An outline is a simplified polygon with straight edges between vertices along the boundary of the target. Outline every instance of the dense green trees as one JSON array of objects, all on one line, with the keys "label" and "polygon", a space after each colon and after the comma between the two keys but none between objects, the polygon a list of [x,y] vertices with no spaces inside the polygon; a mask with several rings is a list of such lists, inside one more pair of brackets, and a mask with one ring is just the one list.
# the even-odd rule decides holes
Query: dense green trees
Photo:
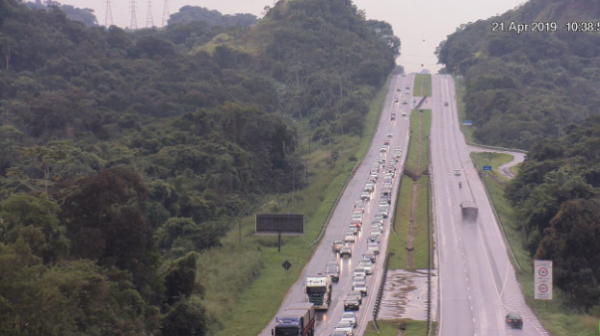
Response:
[{"label": "dense green trees", "polygon": [[597,305],[600,298],[600,275],[596,266],[598,262],[597,258],[600,253],[600,227],[599,209],[600,195],[600,157],[597,150],[600,139],[600,117],[589,117],[581,126],[572,125],[566,128],[566,136],[558,141],[539,143],[532,148],[518,176],[506,189],[506,195],[518,210],[521,226],[529,251],[538,258],[553,260],[556,284],[567,292],[578,306],[589,308]]},{"label": "dense green trees", "polygon": [[[600,16],[600,11],[596,2],[586,0],[578,1],[578,5],[570,9],[565,1],[543,1],[533,0],[516,9],[499,16],[461,26],[442,43],[437,50],[440,63],[444,64],[447,71],[464,76],[467,89],[465,99],[467,116],[478,128],[473,134],[483,143],[528,149],[536,142],[563,135],[563,127],[571,123],[580,123],[588,116],[600,112],[599,105],[596,68],[600,58],[599,39],[596,33],[568,32],[565,22],[574,20],[595,22]],[[505,30],[509,29],[510,22],[548,22],[548,17],[553,17],[552,21],[557,23],[556,32],[536,32],[531,24],[528,32],[518,34],[514,31],[502,31],[493,22],[503,22]],[[585,13],[577,11],[580,6],[586,8]]]},{"label": "dense green trees", "polygon": [[[0,0],[0,335],[203,335],[220,326],[214,315],[207,321],[202,303],[204,288],[196,266],[203,251],[220,246],[220,238],[230,230],[231,219],[266,194],[305,187],[294,118],[304,118],[317,130],[312,138],[327,141],[330,134],[361,134],[368,103],[393,67],[400,43],[387,23],[366,20],[348,0],[280,2],[269,12],[262,25],[251,26],[257,17],[244,14],[230,16],[196,7],[185,7],[171,18],[168,28],[130,31],[115,27],[98,27],[93,12],[65,6],[44,7],[41,3],[24,3],[17,0]],[[261,40],[251,48],[245,48],[246,42]],[[214,37],[228,35],[226,44]]]}]

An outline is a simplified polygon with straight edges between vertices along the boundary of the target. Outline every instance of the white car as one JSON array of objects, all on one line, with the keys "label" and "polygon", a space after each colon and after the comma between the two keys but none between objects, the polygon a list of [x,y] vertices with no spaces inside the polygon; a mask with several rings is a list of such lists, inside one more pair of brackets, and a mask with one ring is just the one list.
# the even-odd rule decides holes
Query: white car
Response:
[{"label": "white car", "polygon": [[344,312],[342,316],[341,321],[346,321],[350,322],[355,329],[357,325],[357,320],[356,315],[354,312]]},{"label": "white car", "polygon": [[361,198],[362,200],[366,200],[366,201],[370,200],[370,193],[368,192],[364,192],[362,193],[361,194]]},{"label": "white car", "polygon": [[454,171],[454,175],[456,176],[460,176],[461,174],[461,170],[459,169],[455,169]]},{"label": "white car", "polygon": [[370,259],[366,260],[362,260],[359,262],[359,266],[365,269],[367,275],[369,275],[373,273],[373,266],[370,260]]},{"label": "white car", "polygon": [[353,273],[353,277],[360,276],[367,278],[366,277],[366,272],[364,268],[360,267],[356,267]]},{"label": "white car", "polygon": [[380,152],[383,153],[387,152],[387,150],[385,146],[383,146],[380,148]]},{"label": "white car", "polygon": [[368,293],[367,288],[366,282],[359,282],[354,285],[353,286],[353,290],[356,290],[361,292],[362,296],[367,296]]},{"label": "white car", "polygon": [[369,242],[367,246],[368,250],[369,251],[373,251],[376,255],[379,254],[380,250],[379,249],[379,244],[377,243],[373,243]]},{"label": "white car", "polygon": [[356,284],[354,283],[362,282],[366,281],[366,277],[359,276],[355,276],[352,281],[352,285]]},{"label": "white car", "polygon": [[337,324],[335,330],[334,328],[334,332],[339,331],[344,331],[346,332],[348,336],[353,336],[353,325],[348,321],[342,321]]},{"label": "white car", "polygon": [[344,240],[346,242],[355,242],[356,240],[355,234],[352,232],[347,232],[347,233]]}]

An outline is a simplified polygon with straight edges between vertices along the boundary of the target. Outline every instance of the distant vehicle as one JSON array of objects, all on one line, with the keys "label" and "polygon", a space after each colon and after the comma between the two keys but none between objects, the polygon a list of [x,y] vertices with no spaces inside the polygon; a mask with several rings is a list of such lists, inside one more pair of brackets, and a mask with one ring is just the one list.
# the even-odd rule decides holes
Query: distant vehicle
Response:
[{"label": "distant vehicle", "polygon": [[397,92],[400,92],[401,90],[401,88],[397,88]]},{"label": "distant vehicle", "polygon": [[344,301],[344,310],[347,311],[354,310],[359,310],[360,302],[358,299],[358,297],[352,295],[348,295]]},{"label": "distant vehicle", "polygon": [[378,255],[380,251],[379,248],[379,244],[377,243],[368,243],[367,248],[369,251],[373,251],[376,255]]},{"label": "distant vehicle", "polygon": [[346,312],[342,314],[341,322],[342,321],[346,321],[350,322],[354,329],[357,325],[357,321],[356,314],[352,312]]},{"label": "distant vehicle", "polygon": [[340,272],[339,267],[335,266],[331,266],[327,268],[327,274],[331,279],[333,282],[337,283],[339,280],[340,276]]},{"label": "distant vehicle", "polygon": [[352,274],[353,274],[353,277],[357,276],[361,276],[366,278],[366,272],[363,268],[357,267],[356,267]]},{"label": "distant vehicle", "polygon": [[406,90],[410,90],[410,86],[406,86]]},{"label": "distant vehicle", "polygon": [[520,314],[516,313],[510,313],[505,317],[506,322],[509,326],[513,328],[517,328],[521,329],[523,326],[523,320]]},{"label": "distant vehicle", "polygon": [[379,243],[380,241],[380,235],[371,235],[373,236],[369,236],[368,241],[370,242]]},{"label": "distant vehicle", "polygon": [[393,113],[391,115],[391,121],[395,121],[396,119],[396,115],[397,114]]},{"label": "distant vehicle", "polygon": [[362,200],[366,200],[366,201],[370,200],[370,193],[368,192],[362,192],[361,194],[361,198]]},{"label": "distant vehicle", "polygon": [[371,275],[373,272],[373,266],[370,260],[362,260],[359,262],[359,266],[365,269],[365,271],[367,275]]},{"label": "distant vehicle", "polygon": [[368,250],[363,254],[363,258],[369,258],[374,264],[376,261],[376,255],[372,250]]},{"label": "distant vehicle", "polygon": [[383,144],[384,142],[384,145],[390,145],[390,141],[388,140],[384,140]]},{"label": "distant vehicle", "polygon": [[342,330],[337,330],[333,332],[330,336],[349,336],[349,335],[346,331]]},{"label": "distant vehicle", "polygon": [[331,301],[332,287],[331,278],[325,274],[319,273],[315,276],[310,276],[306,278],[306,285],[305,290],[308,301],[313,304],[315,310],[327,310]]},{"label": "distant vehicle", "polygon": [[351,258],[352,256],[352,249],[350,247],[346,246],[340,250],[340,257],[347,257]]},{"label": "distant vehicle", "polygon": [[348,295],[349,296],[356,296],[359,301],[360,304],[362,304],[362,295],[360,291],[356,290],[352,290]]},{"label": "distant vehicle", "polygon": [[402,104],[405,105],[409,104],[408,103],[405,99]]},{"label": "distant vehicle", "polygon": [[353,327],[351,323],[347,321],[342,321],[337,324],[335,330],[333,331],[345,331],[347,332],[349,336],[353,336]]},{"label": "distant vehicle", "polygon": [[384,218],[388,218],[388,211],[389,210],[385,209],[380,208],[378,212],[378,214],[382,214]]},{"label": "distant vehicle", "polygon": [[351,231],[348,231],[344,239],[344,240],[346,243],[351,242],[356,242],[355,233]]},{"label": "distant vehicle", "polygon": [[397,103],[400,101],[397,99],[396,98],[394,102]]},{"label": "distant vehicle", "polygon": [[335,252],[339,252],[343,246],[343,242],[341,240],[337,240],[333,242],[332,247],[332,251]]},{"label": "distant vehicle", "polygon": [[351,233],[355,235],[357,235],[359,231],[359,228],[358,227],[354,225],[350,225],[347,231],[347,233]]},{"label": "distant vehicle", "polygon": [[357,290],[361,292],[362,296],[367,296],[368,292],[368,291],[367,287],[366,282],[360,282],[353,285],[353,290]]},{"label": "distant vehicle", "polygon": [[331,260],[327,263],[326,267],[331,267],[336,266],[334,267],[339,267],[338,261],[336,260]]},{"label": "distant vehicle", "polygon": [[353,283],[353,285],[358,282],[366,281],[366,277],[359,276],[355,276],[356,277],[353,277],[352,285]]},{"label": "distant vehicle", "polygon": [[401,116],[406,117],[407,115],[406,111],[403,111],[401,115]]},{"label": "distant vehicle", "polygon": [[473,221],[473,222],[477,220],[478,212],[478,208],[477,204],[473,202],[469,202],[465,201],[466,202],[461,202],[460,207],[461,207],[461,211],[463,218],[464,219],[468,221]]},{"label": "distant vehicle", "polygon": [[287,307],[281,314],[276,316],[276,323],[274,328],[272,331],[272,335],[277,336],[300,335],[310,335],[314,334],[315,322],[316,321],[315,316],[314,305],[311,303],[295,303]]},{"label": "distant vehicle", "polygon": [[460,176],[461,174],[461,170],[459,169],[454,169],[454,175],[456,176]]},{"label": "distant vehicle", "polygon": [[383,145],[380,149],[380,152],[383,153],[387,152],[387,150]]},{"label": "distant vehicle", "polygon": [[445,101],[444,106],[448,106],[449,104],[450,103],[446,102]]},{"label": "distant vehicle", "polygon": [[388,133],[387,136],[388,138],[392,138],[393,136],[393,134],[392,133]]}]

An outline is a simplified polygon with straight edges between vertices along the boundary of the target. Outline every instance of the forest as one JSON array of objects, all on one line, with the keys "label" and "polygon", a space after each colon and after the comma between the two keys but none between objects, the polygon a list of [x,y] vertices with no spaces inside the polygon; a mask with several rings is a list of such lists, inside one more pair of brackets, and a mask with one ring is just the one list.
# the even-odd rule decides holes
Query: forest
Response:
[{"label": "forest", "polygon": [[[476,124],[475,137],[484,144],[528,149],[527,157],[516,179],[507,185],[504,193],[516,210],[524,245],[534,259],[553,260],[553,276],[556,286],[565,292],[576,309],[586,312],[600,313],[600,270],[597,266],[600,253],[600,158],[597,146],[600,142],[599,95],[600,37],[597,33],[567,32],[565,22],[570,21],[597,21],[600,17],[600,5],[592,0],[560,1],[533,0],[500,16],[460,26],[437,50],[440,63],[444,64],[446,72],[463,76],[467,89],[465,99],[467,117]],[[557,22],[557,31],[517,34],[513,32],[492,32],[492,22]]]},{"label": "forest", "polygon": [[[567,31],[566,21],[597,21],[600,17],[600,7],[596,1],[590,0],[565,1],[561,0],[532,0],[515,9],[496,17],[462,25],[439,46],[436,53],[446,72],[464,76],[467,89],[465,100],[468,119],[472,119],[476,128],[474,135],[481,143],[512,148],[528,149],[536,142],[564,135],[566,126],[572,123],[581,124],[588,116],[600,113],[600,101],[598,88],[600,57],[600,35],[593,33]],[[494,22],[504,22],[507,28],[510,22],[525,23],[546,22],[557,22],[557,30],[553,32],[529,32],[518,34],[513,31],[492,31]]]},{"label": "forest", "polygon": [[[326,143],[335,134],[361,133],[366,107],[393,68],[401,44],[386,22],[367,21],[349,0],[308,0],[278,3],[256,24],[253,15],[227,16],[188,6],[173,15],[166,29],[125,30],[118,27],[87,26],[79,20],[70,20],[58,4],[52,7],[28,6],[17,0],[0,0],[0,257],[0,335],[205,335],[221,325],[216,316],[207,316],[203,300],[205,285],[197,275],[197,262],[203,252],[220,247],[220,238],[231,229],[232,219],[251,209],[260,196],[306,187],[307,182],[300,177],[303,166],[298,147],[299,123],[314,128],[314,142]],[[197,50],[225,35],[233,38],[209,51]],[[246,41],[257,41],[253,48],[246,48]]]}]

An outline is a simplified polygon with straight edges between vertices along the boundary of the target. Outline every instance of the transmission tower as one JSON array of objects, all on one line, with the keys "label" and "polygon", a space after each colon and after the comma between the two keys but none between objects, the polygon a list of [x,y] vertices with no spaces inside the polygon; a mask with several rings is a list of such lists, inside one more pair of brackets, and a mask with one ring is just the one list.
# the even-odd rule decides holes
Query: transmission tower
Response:
[{"label": "transmission tower", "polygon": [[146,28],[150,28],[154,27],[153,15],[152,12],[152,0],[148,0],[147,16],[146,21]]},{"label": "transmission tower", "polygon": [[110,22],[110,26],[114,25],[112,11],[111,4],[111,0],[106,0],[106,5],[105,22],[105,26],[108,27]]},{"label": "transmission tower", "polygon": [[137,24],[136,7],[136,0],[131,0],[131,9],[130,7],[131,14],[130,29],[136,29],[138,28]]},{"label": "transmission tower", "polygon": [[165,27],[167,24],[168,19],[170,15],[169,11],[168,0],[164,0],[164,4],[162,22],[162,27]]}]

